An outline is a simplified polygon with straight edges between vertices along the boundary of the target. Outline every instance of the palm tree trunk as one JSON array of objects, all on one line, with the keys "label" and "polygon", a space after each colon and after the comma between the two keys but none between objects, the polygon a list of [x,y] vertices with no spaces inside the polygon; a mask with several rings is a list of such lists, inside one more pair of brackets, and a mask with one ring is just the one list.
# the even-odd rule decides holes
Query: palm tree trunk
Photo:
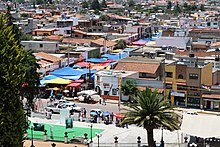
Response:
[{"label": "palm tree trunk", "polygon": [[145,129],[147,130],[147,134],[148,146],[150,147],[154,147],[154,143],[153,134],[153,129],[151,128],[147,128],[149,129]]}]

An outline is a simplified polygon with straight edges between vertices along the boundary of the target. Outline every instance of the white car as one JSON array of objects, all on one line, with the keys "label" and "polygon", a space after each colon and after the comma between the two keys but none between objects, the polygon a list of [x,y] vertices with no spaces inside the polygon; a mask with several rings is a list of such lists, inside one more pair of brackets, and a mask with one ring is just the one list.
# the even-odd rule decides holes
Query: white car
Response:
[{"label": "white car", "polygon": [[80,112],[82,109],[82,107],[78,107],[75,103],[71,102],[63,104],[63,109],[67,109],[70,110],[70,113],[75,112]]},{"label": "white car", "polygon": [[99,116],[102,116],[103,111],[100,109],[91,109],[90,114],[90,116],[98,115],[99,113]]}]

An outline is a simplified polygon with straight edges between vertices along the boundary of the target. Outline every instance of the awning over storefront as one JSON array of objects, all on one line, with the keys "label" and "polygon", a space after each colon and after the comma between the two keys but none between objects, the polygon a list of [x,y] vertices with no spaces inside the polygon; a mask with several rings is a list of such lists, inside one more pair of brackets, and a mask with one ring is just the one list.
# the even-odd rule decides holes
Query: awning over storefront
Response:
[{"label": "awning over storefront", "polygon": [[169,81],[165,81],[166,84],[172,84],[174,82]]},{"label": "awning over storefront", "polygon": [[209,99],[220,99],[220,95],[218,94],[204,94],[203,93],[202,98]]},{"label": "awning over storefront", "polygon": [[46,79],[45,84],[69,84],[73,81],[69,80],[68,80],[60,78],[56,78],[51,80],[47,80]]},{"label": "awning over storefront", "polygon": [[186,86],[186,83],[180,82],[175,83],[178,85]]},{"label": "awning over storefront", "polygon": [[196,115],[184,114],[183,117],[181,128],[181,130],[182,132],[192,136],[195,136],[203,138],[209,138],[214,137],[219,138],[220,136],[220,128],[219,126],[220,122],[220,118],[219,116],[209,115]]}]

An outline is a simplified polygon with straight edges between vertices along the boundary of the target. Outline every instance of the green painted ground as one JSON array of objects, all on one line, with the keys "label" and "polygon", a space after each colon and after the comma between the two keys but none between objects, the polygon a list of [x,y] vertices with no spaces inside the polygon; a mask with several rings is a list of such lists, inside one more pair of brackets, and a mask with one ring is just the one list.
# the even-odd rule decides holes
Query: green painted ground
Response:
[{"label": "green painted ground", "polygon": [[[47,132],[48,140],[63,141],[64,141],[64,133],[67,132],[68,134],[68,140],[72,139],[74,137],[79,137],[83,136],[84,138],[84,134],[87,133],[88,135],[88,139],[90,139],[91,134],[90,130],[91,130],[88,126],[88,128],[76,127],[66,129],[66,127],[64,126],[48,124],[44,124],[45,126],[45,130],[47,130]],[[38,139],[43,140],[44,136],[44,132],[38,131],[33,131],[33,137],[34,139]],[[105,130],[101,129],[92,128],[92,138],[96,136],[96,133],[100,133],[104,131]],[[28,129],[28,138],[31,138],[31,129]],[[53,131],[53,140],[51,137],[51,128]],[[32,123],[29,125],[32,126]],[[42,122],[41,124],[43,124]]]}]

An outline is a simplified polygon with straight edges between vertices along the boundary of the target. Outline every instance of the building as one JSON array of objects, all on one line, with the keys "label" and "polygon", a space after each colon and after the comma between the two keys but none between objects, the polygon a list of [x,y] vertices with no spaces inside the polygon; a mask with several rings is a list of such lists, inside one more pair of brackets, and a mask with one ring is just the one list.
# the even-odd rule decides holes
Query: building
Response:
[{"label": "building", "polygon": [[138,72],[130,71],[112,70],[100,70],[102,71],[98,71],[95,75],[95,81],[94,79],[95,87],[96,91],[98,91],[103,99],[108,99],[119,100],[120,96],[120,85],[123,79],[128,78],[138,78]]},{"label": "building", "polygon": [[127,58],[120,59],[114,69],[117,70],[133,71],[138,72],[138,78],[142,78],[155,79],[160,80],[162,76],[162,69],[163,71],[162,64],[162,58],[151,59],[151,58],[142,57],[136,58],[138,57],[125,57]]},{"label": "building", "polygon": [[211,63],[207,63],[202,66],[196,64],[191,64],[191,66],[183,63],[184,62],[176,62],[165,66],[165,81],[166,95],[170,95],[171,103],[172,105],[188,107],[203,108],[205,104],[202,98],[202,94],[206,92],[208,90],[204,88],[204,87],[213,85],[212,84],[212,65]]},{"label": "building", "polygon": [[35,36],[50,36],[55,34],[55,32],[59,29],[53,28],[49,28],[51,29],[35,29],[32,31],[32,35]]},{"label": "building", "polygon": [[69,27],[77,26],[78,24],[78,18],[69,16],[67,15],[62,14],[61,16],[62,17],[58,19],[57,22],[57,26],[58,28]]},{"label": "building", "polygon": [[55,56],[54,55],[43,52],[37,52],[39,53],[34,53],[34,55],[38,60],[37,64],[38,63],[40,67],[40,68],[37,69],[37,72],[41,74],[42,76],[47,74],[47,72],[49,72],[64,66],[63,62],[64,60],[62,58]]},{"label": "building", "polygon": [[24,49],[27,50],[33,50],[35,52],[42,52],[51,53],[55,53],[59,51],[59,49],[58,42],[46,41],[21,41],[21,45],[22,44]]}]

